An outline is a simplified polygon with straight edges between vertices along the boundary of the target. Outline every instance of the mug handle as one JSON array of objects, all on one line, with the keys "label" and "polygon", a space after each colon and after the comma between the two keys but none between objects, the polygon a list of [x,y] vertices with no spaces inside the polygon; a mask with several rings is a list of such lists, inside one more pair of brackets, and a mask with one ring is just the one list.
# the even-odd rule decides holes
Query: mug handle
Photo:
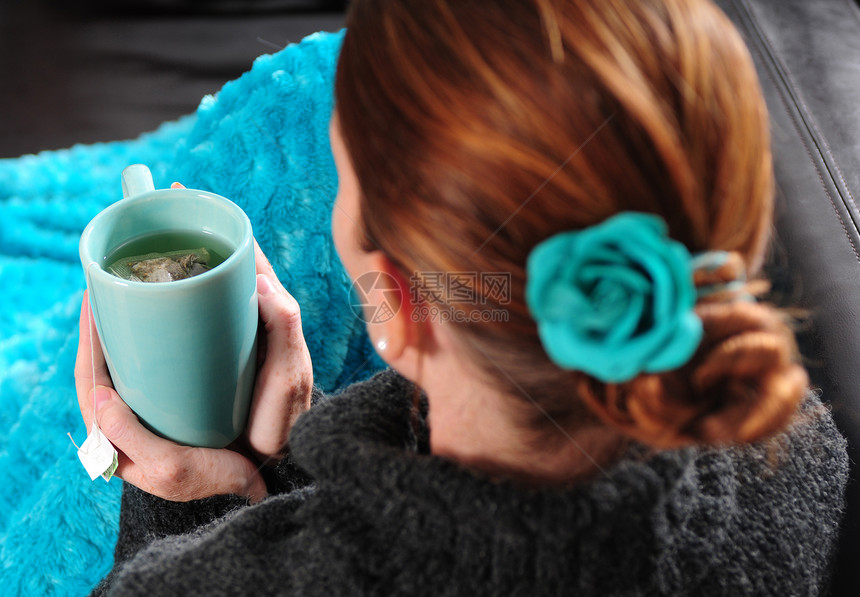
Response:
[{"label": "mug handle", "polygon": [[121,175],[123,198],[151,191],[155,189],[151,172],[149,168],[143,164],[135,164],[127,167],[123,170]]}]

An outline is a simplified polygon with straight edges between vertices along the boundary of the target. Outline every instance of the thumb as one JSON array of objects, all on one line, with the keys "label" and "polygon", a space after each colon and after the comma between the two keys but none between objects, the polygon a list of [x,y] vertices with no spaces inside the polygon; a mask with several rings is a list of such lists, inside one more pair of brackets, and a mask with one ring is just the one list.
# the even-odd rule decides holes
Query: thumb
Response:
[{"label": "thumb", "polygon": [[95,415],[95,421],[105,434],[105,425],[109,423],[112,427],[114,417],[107,417],[102,414],[108,404],[115,402],[123,403],[124,404],[114,388],[107,386],[100,385],[93,387],[90,391],[90,400],[93,405],[93,411]]},{"label": "thumb", "polygon": [[96,386],[91,392],[91,398],[95,407],[96,421],[102,432],[118,450],[132,460],[137,460],[137,455],[152,454],[152,450],[158,446],[152,446],[153,440],[161,440],[143,427],[135,414],[125,403],[113,388],[105,386]]},{"label": "thumb", "polygon": [[270,336],[268,344],[272,347],[272,345],[279,345],[285,348],[305,344],[302,332],[300,307],[294,297],[287,292],[279,282],[275,281],[268,274],[257,274],[258,299],[260,318]]},{"label": "thumb", "polygon": [[254,397],[249,415],[248,438],[251,446],[258,456],[269,456],[282,452],[292,425],[297,418],[310,407],[310,400],[313,384],[313,371],[309,352],[302,333],[301,314],[298,302],[278,283],[272,283],[270,276],[265,273],[257,276],[260,318],[265,329],[260,348],[264,357],[257,375]]}]

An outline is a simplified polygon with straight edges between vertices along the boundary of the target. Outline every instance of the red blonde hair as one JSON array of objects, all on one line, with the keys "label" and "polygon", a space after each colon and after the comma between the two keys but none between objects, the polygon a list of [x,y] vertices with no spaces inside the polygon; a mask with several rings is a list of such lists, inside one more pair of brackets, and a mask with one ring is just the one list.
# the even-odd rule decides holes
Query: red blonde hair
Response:
[{"label": "red blonde hair", "polygon": [[[773,179],[766,109],[750,57],[735,28],[709,0],[502,0],[491,2],[460,0],[352,0],[337,73],[336,98],[341,131],[361,187],[361,225],[370,245],[382,250],[408,278],[434,272],[505,272],[511,274],[510,303],[504,304],[476,279],[474,304],[449,305],[467,315],[455,327],[457,336],[486,376],[512,396],[528,396],[556,421],[574,425],[589,413],[638,440],[663,448],[694,442],[753,441],[783,428],[792,417],[809,381],[796,360],[794,339],[778,311],[766,305],[714,297],[697,305],[706,335],[692,362],[673,372],[640,376],[624,384],[609,384],[555,366],[545,355],[524,299],[526,257],[536,244],[556,233],[588,227],[622,211],[655,212],[667,221],[671,235],[695,252],[722,249],[734,257],[716,276],[755,275],[763,261],[773,211]],[[478,308],[507,310],[506,322],[469,322],[468,311]]]}]

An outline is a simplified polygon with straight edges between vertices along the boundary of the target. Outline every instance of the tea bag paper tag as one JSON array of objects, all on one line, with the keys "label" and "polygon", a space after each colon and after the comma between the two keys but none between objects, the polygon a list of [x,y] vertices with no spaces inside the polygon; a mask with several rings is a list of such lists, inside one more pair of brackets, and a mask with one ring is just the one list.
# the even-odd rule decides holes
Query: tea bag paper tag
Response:
[{"label": "tea bag paper tag", "polygon": [[85,441],[78,449],[78,457],[92,480],[100,475],[107,481],[111,479],[118,465],[118,453],[106,436],[101,431],[97,424],[94,424],[92,430]]}]

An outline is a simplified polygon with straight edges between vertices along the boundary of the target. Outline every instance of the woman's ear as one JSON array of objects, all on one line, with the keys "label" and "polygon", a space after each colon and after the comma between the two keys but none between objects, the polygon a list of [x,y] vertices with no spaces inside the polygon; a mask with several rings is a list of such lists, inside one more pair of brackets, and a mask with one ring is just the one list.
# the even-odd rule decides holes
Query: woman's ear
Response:
[{"label": "woman's ear", "polygon": [[417,382],[421,355],[429,349],[432,342],[432,332],[424,322],[414,317],[416,313],[411,283],[394,265],[382,251],[373,251],[368,254],[370,270],[355,280],[354,285],[358,294],[362,295],[364,316],[369,336],[378,354],[390,365],[406,377]]}]

